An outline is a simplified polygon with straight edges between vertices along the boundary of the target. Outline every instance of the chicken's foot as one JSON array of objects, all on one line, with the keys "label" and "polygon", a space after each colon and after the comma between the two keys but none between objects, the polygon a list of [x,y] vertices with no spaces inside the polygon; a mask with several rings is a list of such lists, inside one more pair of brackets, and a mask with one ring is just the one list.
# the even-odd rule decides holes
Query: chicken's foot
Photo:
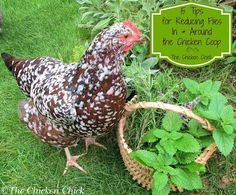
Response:
[{"label": "chicken's foot", "polygon": [[96,141],[96,138],[85,138],[85,147],[86,153],[87,153],[89,145],[95,145],[104,149],[107,150],[107,148],[105,146],[101,144]]},{"label": "chicken's foot", "polygon": [[86,154],[84,154],[76,156],[72,156],[70,152],[68,147],[67,147],[65,148],[64,148],[67,160],[66,166],[64,170],[63,175],[65,175],[69,167],[72,166],[76,167],[76,168],[85,173],[87,173],[77,162],[78,159],[84,155]]}]

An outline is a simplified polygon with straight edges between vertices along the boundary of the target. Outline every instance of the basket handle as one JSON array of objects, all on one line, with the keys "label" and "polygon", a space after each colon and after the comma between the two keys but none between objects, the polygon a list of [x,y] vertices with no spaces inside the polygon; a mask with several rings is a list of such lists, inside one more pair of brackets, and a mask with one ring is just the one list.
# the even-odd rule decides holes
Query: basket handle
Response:
[{"label": "basket handle", "polygon": [[[201,117],[193,113],[192,110],[189,109],[183,106],[179,106],[161,102],[143,102],[135,103],[129,102],[131,103],[127,103],[125,107],[126,111],[126,113],[120,123],[120,132],[124,126],[127,116],[128,118],[129,113],[135,111],[136,109],[143,108],[159,108],[164,110],[171,111],[181,114],[182,114],[190,118],[192,118],[198,121],[202,126],[204,128],[210,131],[212,131],[215,129],[214,128],[207,119]],[[196,162],[200,163],[205,165],[207,161],[213,154],[216,150],[216,145],[214,142],[212,145],[211,143],[195,161]],[[133,151],[126,145],[127,148],[129,152]],[[123,136],[123,131],[121,135]]]},{"label": "basket handle", "polygon": [[190,118],[192,118],[198,121],[202,126],[204,128],[210,131],[214,130],[213,126],[212,126],[208,120],[197,115],[192,112],[193,111],[183,106],[179,106],[166,103],[160,102],[140,102],[138,103],[130,103],[126,104],[125,108],[128,112],[132,112],[139,108],[159,108],[163,110],[172,111],[186,116]]}]

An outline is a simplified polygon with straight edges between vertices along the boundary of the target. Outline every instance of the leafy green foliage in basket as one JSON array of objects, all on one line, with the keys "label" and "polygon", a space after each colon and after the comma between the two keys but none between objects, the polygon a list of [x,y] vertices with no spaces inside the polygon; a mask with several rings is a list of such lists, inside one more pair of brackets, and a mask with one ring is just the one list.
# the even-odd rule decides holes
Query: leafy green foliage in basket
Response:
[{"label": "leafy green foliage in basket", "polygon": [[227,98],[222,94],[218,90],[220,89],[221,83],[220,81],[214,81],[208,80],[200,84],[192,80],[188,79],[184,79],[184,83],[188,91],[187,91],[186,95],[194,97],[194,96],[199,98],[200,102],[193,107],[194,112],[199,115],[209,120],[213,126],[215,130],[213,132],[213,137],[216,144],[221,153],[226,157],[232,150],[234,143],[235,132],[236,126],[236,120],[234,117],[233,108],[231,105],[227,105]]},{"label": "leafy green foliage in basket", "polygon": [[180,101],[193,99],[198,101],[192,101],[185,105],[192,108],[193,112],[209,120],[214,129],[212,132],[203,129],[200,123],[194,119],[188,120],[183,120],[183,116],[173,112],[167,112],[162,120],[160,128],[154,128],[146,132],[141,141],[148,146],[144,149],[134,151],[129,155],[144,165],[154,169],[153,176],[152,190],[153,194],[169,194],[171,184],[176,185],[188,190],[201,189],[202,187],[202,182],[198,172],[206,171],[204,165],[196,163],[195,160],[205,147],[214,142],[215,142],[220,152],[226,156],[231,152],[234,142],[236,127],[236,120],[233,116],[233,107],[227,104],[227,98],[219,92],[221,84],[219,81],[208,80],[202,83],[197,83],[196,81],[188,79],[183,80],[186,90],[180,94]]}]

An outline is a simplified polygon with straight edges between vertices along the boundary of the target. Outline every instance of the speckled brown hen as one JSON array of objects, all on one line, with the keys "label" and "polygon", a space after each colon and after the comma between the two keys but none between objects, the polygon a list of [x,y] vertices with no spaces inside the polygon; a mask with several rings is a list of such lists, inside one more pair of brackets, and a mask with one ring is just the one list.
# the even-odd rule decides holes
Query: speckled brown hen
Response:
[{"label": "speckled brown hen", "polygon": [[79,156],[71,156],[68,147],[76,144],[81,139],[85,139],[86,151],[89,144],[94,144],[103,147],[105,147],[95,141],[96,137],[105,133],[112,129],[113,126],[117,124],[123,114],[126,96],[124,79],[121,70],[121,66],[123,59],[125,53],[130,50],[135,43],[143,41],[141,34],[137,27],[130,21],[125,21],[113,25],[99,33],[85,53],[79,63],[66,64],[56,59],[48,57],[42,57],[30,59],[18,59],[6,53],[2,53],[2,57],[9,70],[13,72],[18,84],[22,90],[29,98],[29,101],[20,101],[20,120],[26,123],[33,133],[43,141],[51,145],[64,148],[66,153],[67,161],[66,167],[64,173],[66,172],[69,166],[74,166],[85,172],[83,168],[76,162]]}]

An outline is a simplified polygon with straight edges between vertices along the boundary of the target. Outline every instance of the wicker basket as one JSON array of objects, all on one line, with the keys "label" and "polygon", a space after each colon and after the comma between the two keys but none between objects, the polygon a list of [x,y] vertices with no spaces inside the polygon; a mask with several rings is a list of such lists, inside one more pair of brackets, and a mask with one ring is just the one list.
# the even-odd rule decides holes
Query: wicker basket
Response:
[{"label": "wicker basket", "polygon": [[[158,108],[167,111],[171,111],[187,116],[187,117],[195,119],[202,124],[202,127],[212,132],[213,128],[209,122],[209,121],[195,114],[190,110],[184,107],[180,106],[173,105],[161,102],[141,102],[139,103],[133,104],[131,103],[126,105],[126,112],[121,120],[120,120],[117,134],[119,147],[124,163],[130,174],[133,178],[133,180],[135,180],[145,188],[149,190],[151,187],[152,180],[151,176],[150,176],[153,171],[153,169],[147,167],[141,164],[137,161],[129,157],[129,153],[133,150],[129,147],[124,138],[125,129],[125,125],[130,112],[132,112],[139,108],[143,108],[147,109],[152,108]],[[213,154],[216,150],[216,145],[211,143],[195,161],[196,162],[200,163],[205,165],[207,161]],[[171,186],[171,190],[174,191],[184,191],[179,187]]]}]

